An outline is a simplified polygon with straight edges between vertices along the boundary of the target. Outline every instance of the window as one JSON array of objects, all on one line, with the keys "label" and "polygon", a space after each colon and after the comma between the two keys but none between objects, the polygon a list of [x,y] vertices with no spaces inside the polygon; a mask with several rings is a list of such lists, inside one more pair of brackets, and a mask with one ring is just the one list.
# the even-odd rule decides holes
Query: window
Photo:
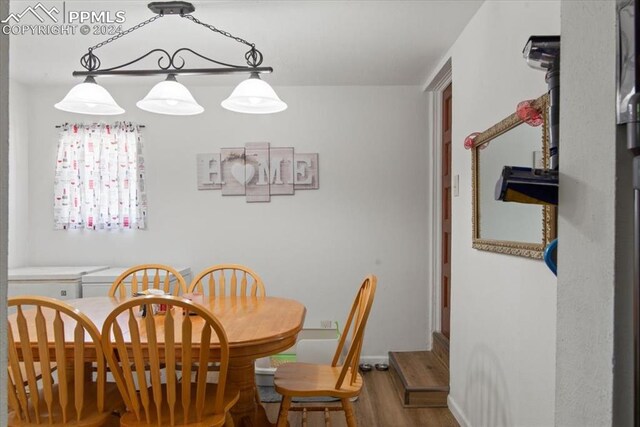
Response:
[{"label": "window", "polygon": [[64,124],[59,138],[54,187],[54,220],[56,229],[144,229],[146,225],[146,198],[144,190],[144,165],[140,127],[131,123],[117,122],[113,125],[105,124]]}]

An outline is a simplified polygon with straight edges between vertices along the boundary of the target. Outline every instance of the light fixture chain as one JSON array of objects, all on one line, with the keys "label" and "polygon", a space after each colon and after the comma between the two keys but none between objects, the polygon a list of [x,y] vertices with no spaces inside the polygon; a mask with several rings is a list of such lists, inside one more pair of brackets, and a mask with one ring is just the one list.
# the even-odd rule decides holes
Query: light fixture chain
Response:
[{"label": "light fixture chain", "polygon": [[164,16],[163,14],[155,15],[147,20],[140,23],[124,31],[119,32],[112,37],[89,48],[89,52],[93,51],[126,35]]},{"label": "light fixture chain", "polygon": [[255,48],[255,44],[247,41],[239,37],[237,37],[228,32],[221,30],[210,24],[205,23],[201,21],[193,16],[189,14],[185,14],[180,16],[187,19],[195,23],[203,26],[209,29],[226,37],[233,39],[238,42],[242,43],[250,47]]},{"label": "light fixture chain", "polygon": [[254,43],[251,43],[239,37],[237,37],[228,32],[221,30],[210,24],[205,23],[201,21],[193,16],[189,14],[181,14],[180,16],[189,20],[195,23],[203,26],[209,29],[214,32],[218,33],[224,36],[232,39],[240,43],[242,43],[250,47],[250,50],[244,55],[248,65],[255,68],[262,64],[263,56],[261,52],[256,48]]}]

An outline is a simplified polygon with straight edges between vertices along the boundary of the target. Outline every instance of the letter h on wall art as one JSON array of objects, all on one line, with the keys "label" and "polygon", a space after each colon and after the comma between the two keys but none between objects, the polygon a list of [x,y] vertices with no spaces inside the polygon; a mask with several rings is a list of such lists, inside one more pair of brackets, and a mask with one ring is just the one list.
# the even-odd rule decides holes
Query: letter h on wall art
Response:
[{"label": "letter h on wall art", "polygon": [[269,202],[271,195],[293,195],[296,190],[319,189],[318,172],[318,153],[303,154],[295,153],[293,148],[270,147],[270,143],[247,143],[244,148],[223,148],[220,153],[206,154],[197,154],[197,163],[198,190],[221,190],[222,195],[246,195],[246,202]]}]

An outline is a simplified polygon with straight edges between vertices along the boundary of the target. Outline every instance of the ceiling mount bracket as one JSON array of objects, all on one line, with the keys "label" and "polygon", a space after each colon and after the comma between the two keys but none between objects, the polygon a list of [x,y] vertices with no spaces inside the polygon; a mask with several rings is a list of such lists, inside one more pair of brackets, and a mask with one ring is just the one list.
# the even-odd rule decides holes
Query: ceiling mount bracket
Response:
[{"label": "ceiling mount bracket", "polygon": [[148,8],[154,13],[158,15],[186,15],[191,13],[195,11],[195,6],[191,3],[183,1],[169,1],[165,2],[152,2],[148,4]]}]

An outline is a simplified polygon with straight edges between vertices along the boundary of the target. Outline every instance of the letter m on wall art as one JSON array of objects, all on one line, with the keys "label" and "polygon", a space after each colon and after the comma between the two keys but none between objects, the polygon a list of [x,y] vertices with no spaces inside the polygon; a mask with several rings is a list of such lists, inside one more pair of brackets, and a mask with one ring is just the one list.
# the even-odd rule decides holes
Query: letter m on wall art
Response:
[{"label": "letter m on wall art", "polygon": [[295,153],[293,148],[271,147],[269,143],[248,143],[242,148],[223,148],[220,153],[202,154],[197,154],[197,168],[198,190],[221,190],[222,195],[245,195],[247,202],[269,202],[271,195],[293,195],[298,190],[319,189],[318,170],[318,153],[305,154]]}]

